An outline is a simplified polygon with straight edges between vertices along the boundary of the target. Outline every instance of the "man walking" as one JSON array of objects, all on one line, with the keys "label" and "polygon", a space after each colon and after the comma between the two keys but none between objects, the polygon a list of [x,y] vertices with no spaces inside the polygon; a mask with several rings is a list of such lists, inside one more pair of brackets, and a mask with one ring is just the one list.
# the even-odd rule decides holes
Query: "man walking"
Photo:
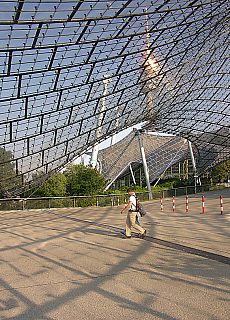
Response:
[{"label": "man walking", "polygon": [[128,210],[126,222],[126,229],[125,238],[131,238],[131,229],[132,227],[139,231],[140,232],[139,237],[143,239],[146,235],[146,230],[136,223],[136,213],[137,215],[136,206],[136,199],[134,191],[132,188],[128,188],[127,193],[128,191],[129,196],[129,200],[128,204],[125,208],[121,210],[121,215],[124,211]]}]

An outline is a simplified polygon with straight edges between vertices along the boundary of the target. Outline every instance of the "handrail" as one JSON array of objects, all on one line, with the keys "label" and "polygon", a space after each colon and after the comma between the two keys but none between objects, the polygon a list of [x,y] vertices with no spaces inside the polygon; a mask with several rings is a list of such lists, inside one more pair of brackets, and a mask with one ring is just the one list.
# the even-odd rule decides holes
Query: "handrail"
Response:
[{"label": "handrail", "polygon": [[[18,210],[46,208],[69,207],[75,207],[98,206],[113,206],[122,204],[122,200],[123,201],[127,200],[127,193],[122,193],[116,194],[95,195],[85,196],[54,196],[56,197],[49,196],[43,197],[25,198],[27,197],[21,198],[18,197],[14,198],[6,198],[0,199],[0,210]],[[180,196],[190,194],[195,194],[195,186],[186,186],[182,187],[168,189],[153,190],[153,196],[155,199],[168,197],[175,196]],[[210,191],[210,185],[204,185],[202,186],[196,186],[196,193],[202,193],[200,192]],[[142,202],[143,201],[148,200],[148,190],[143,192],[136,192]],[[216,185],[217,189],[222,187],[220,184],[220,186]]]}]

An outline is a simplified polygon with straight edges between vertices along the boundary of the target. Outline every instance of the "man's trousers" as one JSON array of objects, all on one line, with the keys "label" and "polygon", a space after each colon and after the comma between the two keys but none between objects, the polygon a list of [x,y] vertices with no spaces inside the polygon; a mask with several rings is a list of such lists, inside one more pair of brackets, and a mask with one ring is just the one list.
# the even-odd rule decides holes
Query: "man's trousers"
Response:
[{"label": "man's trousers", "polygon": [[143,229],[140,225],[136,224],[136,212],[131,212],[129,211],[127,215],[126,224],[126,236],[129,237],[131,236],[131,229],[132,227],[137,230],[142,234],[144,233],[145,229]]}]

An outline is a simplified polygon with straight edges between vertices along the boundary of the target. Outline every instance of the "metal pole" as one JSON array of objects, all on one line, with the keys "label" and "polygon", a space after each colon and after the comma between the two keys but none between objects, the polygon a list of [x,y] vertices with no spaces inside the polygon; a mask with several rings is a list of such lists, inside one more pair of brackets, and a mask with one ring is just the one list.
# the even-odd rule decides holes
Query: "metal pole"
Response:
[{"label": "metal pole", "polygon": [[188,181],[189,171],[189,162],[187,158],[186,163],[186,178]]},{"label": "metal pole", "polygon": [[197,181],[197,171],[196,166],[195,159],[193,151],[191,142],[189,141],[188,140],[189,151],[190,149],[190,154],[192,162],[194,175],[195,185],[195,190],[194,190],[196,194],[197,189],[196,191]]},{"label": "metal pole", "polygon": [[148,189],[149,195],[149,200],[152,200],[153,198],[150,182],[149,178],[149,174],[147,164],[144,148],[142,138],[139,130],[137,130],[137,133],[139,142],[140,150],[142,158],[144,172],[145,174],[146,184]]},{"label": "metal pole", "polygon": [[135,177],[133,172],[131,162],[130,165],[130,170],[133,181],[134,185],[136,185],[136,182]]},{"label": "metal pole", "polygon": [[142,171],[140,166],[139,176],[140,180],[140,187],[142,187]]}]

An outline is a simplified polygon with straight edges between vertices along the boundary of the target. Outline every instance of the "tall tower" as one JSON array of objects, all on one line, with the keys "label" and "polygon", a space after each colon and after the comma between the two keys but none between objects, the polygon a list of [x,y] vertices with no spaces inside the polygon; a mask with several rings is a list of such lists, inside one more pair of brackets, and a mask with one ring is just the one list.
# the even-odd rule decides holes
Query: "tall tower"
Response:
[{"label": "tall tower", "polygon": [[152,124],[151,128],[152,127],[154,126],[154,109],[153,105],[154,101],[153,95],[154,93],[154,89],[156,89],[157,85],[157,76],[159,72],[160,68],[159,64],[151,51],[151,47],[149,29],[149,18],[147,13],[147,9],[146,8],[145,25],[145,29],[146,33],[145,40],[145,50],[143,56],[144,63],[143,66],[144,70],[143,71],[143,75],[142,80],[144,81],[144,85],[142,91],[146,96],[146,108],[148,113],[148,117]]},{"label": "tall tower", "polygon": [[[107,74],[103,80],[103,92],[102,97],[100,101],[99,107],[100,111],[98,115],[97,122],[96,134],[96,138],[99,139],[101,137],[102,127],[102,123],[104,115],[106,108],[106,96],[108,92],[108,85],[111,81],[110,75],[109,77]],[[93,168],[94,168],[97,166],[97,162],[99,147],[97,142],[93,147],[91,157],[90,163]]]}]

